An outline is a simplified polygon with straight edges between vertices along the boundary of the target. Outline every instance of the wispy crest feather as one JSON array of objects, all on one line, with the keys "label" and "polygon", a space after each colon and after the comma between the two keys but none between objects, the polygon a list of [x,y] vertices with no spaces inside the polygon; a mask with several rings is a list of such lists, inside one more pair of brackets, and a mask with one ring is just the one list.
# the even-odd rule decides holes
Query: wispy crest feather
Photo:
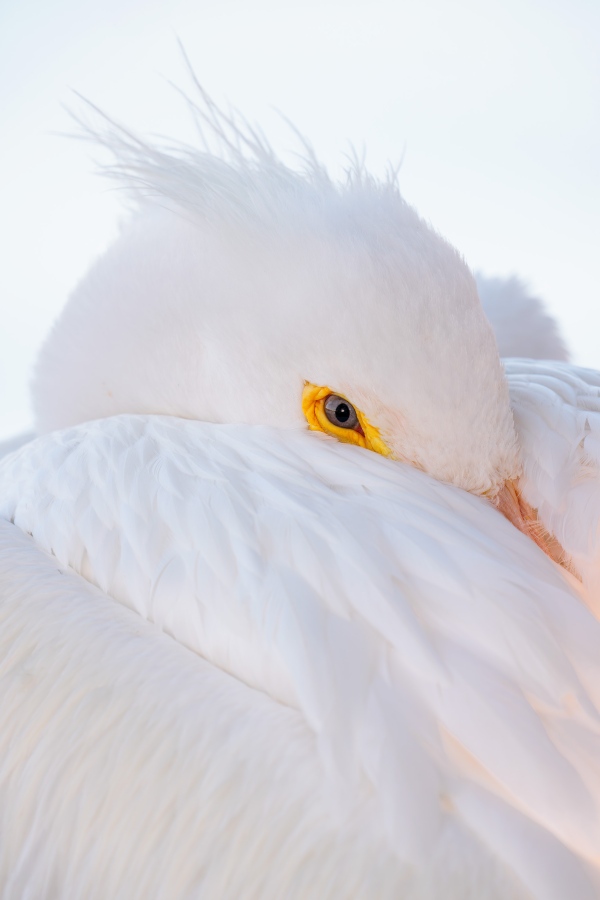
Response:
[{"label": "wispy crest feather", "polygon": [[203,89],[182,47],[182,52],[198,98],[194,99],[176,85],[171,85],[183,98],[193,119],[199,139],[199,147],[158,137],[155,141],[142,138],[114,120],[87,98],[77,95],[86,104],[88,115],[70,112],[82,131],[78,135],[108,149],[114,161],[101,167],[101,173],[125,186],[139,202],[155,202],[205,218],[217,215],[229,218],[281,224],[289,214],[290,206],[306,212],[318,210],[322,217],[324,206],[335,209],[337,200],[352,205],[361,197],[361,206],[377,197],[378,215],[382,214],[381,203],[386,197],[397,215],[399,205],[405,212],[409,209],[398,189],[398,167],[389,166],[384,179],[377,179],[367,169],[364,156],[351,147],[341,182],[334,181],[306,138],[287,117],[280,114],[299,143],[300,151],[296,153],[300,166],[295,170],[283,162],[260,129],[250,123],[234,108],[225,113]]}]

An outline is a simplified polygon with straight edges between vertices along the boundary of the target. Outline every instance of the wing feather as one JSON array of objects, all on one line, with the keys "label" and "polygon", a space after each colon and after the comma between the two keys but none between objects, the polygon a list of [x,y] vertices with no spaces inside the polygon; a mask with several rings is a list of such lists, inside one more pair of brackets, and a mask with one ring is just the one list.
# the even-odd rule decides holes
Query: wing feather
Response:
[{"label": "wing feather", "polygon": [[[0,513],[108,594],[153,621],[196,654],[293,714],[314,737],[329,812],[347,823],[367,795],[383,828],[383,846],[414,867],[414,896],[423,898],[431,859],[440,852],[438,890],[446,896],[448,830],[458,830],[464,868],[458,897],[467,897],[480,863],[487,874],[477,896],[520,896],[520,885],[542,884],[543,852],[526,859],[516,849],[495,853],[498,803],[531,825],[544,846],[558,842],[591,896],[600,835],[599,733],[600,624],[586,608],[573,581],[486,502],[370,453],[302,433],[236,426],[217,426],[162,417],[122,416],[50,435],[22,449],[0,467]],[[475,813],[463,814],[457,799],[478,787],[478,840],[468,837]]]},{"label": "wing feather", "polygon": [[544,525],[558,540],[573,560],[589,591],[589,602],[596,611],[600,611],[600,373],[563,363],[522,360],[505,360],[514,416],[522,452],[524,470],[521,485],[526,500],[537,510]]}]

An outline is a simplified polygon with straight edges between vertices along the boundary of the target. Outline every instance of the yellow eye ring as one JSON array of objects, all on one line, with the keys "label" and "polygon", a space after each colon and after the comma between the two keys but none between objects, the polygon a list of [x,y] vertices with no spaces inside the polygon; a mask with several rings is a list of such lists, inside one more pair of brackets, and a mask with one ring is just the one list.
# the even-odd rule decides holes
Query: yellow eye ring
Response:
[{"label": "yellow eye ring", "polygon": [[[343,442],[354,444],[373,451],[387,457],[392,457],[392,453],[383,440],[377,428],[369,423],[368,419],[343,394],[328,387],[305,382],[302,397],[302,408],[310,429],[322,432],[334,437]],[[358,419],[358,426],[354,428],[343,427],[335,425],[327,416],[325,409],[325,402],[333,395],[347,402],[354,410]]]}]

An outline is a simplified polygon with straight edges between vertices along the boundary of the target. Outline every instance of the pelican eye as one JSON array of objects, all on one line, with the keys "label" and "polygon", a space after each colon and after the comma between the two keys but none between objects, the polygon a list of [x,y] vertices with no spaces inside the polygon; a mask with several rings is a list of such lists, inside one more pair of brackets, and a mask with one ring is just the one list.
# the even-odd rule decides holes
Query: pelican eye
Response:
[{"label": "pelican eye", "polygon": [[326,399],[324,405],[324,409],[326,417],[332,424],[345,429],[354,429],[360,426],[356,411],[352,405],[343,398],[334,394],[330,394]]},{"label": "pelican eye", "polygon": [[350,443],[389,457],[393,455],[391,450],[386,444],[377,428],[370,423],[363,412],[355,407],[344,397],[334,392],[330,387],[322,386],[306,381],[302,393],[302,409],[311,430],[320,431],[345,443]]}]

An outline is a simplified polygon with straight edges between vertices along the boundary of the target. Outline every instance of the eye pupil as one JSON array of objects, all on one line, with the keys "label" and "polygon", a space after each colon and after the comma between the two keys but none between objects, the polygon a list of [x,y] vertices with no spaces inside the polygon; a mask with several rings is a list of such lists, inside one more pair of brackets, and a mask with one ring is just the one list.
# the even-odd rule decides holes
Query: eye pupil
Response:
[{"label": "eye pupil", "polygon": [[338,427],[346,429],[358,429],[359,423],[356,411],[352,405],[342,397],[332,394],[327,397],[324,406],[324,410],[329,422]]}]

